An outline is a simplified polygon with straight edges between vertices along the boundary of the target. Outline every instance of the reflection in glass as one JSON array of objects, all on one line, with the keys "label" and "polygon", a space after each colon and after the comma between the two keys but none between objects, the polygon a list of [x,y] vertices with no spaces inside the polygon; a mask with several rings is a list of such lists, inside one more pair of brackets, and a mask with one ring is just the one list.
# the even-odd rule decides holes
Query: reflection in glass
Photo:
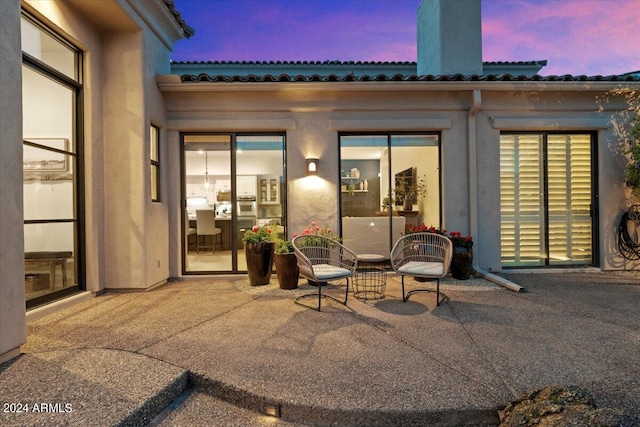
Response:
[{"label": "reflection in glass", "polygon": [[77,286],[77,252],[74,244],[76,231],[74,222],[63,222],[61,223],[47,223],[25,224],[24,228],[25,236],[25,286],[27,301]]},{"label": "reflection in glass", "polygon": [[[23,96],[23,180],[25,285],[27,308],[32,307],[80,290],[78,256],[78,196],[76,146],[76,126],[80,126],[76,114],[78,89],[63,84],[52,77],[47,69],[37,71],[23,64],[22,86]],[[23,18],[22,47],[26,53],[74,79],[78,76],[76,64],[78,53],[27,20]]]},{"label": "reflection in glass", "polygon": [[78,80],[78,76],[76,62],[76,52],[64,42],[45,31],[23,16],[21,22],[21,34],[22,50],[37,59],[41,61],[74,80]]},{"label": "reflection in glass", "polygon": [[[439,135],[385,135],[341,135],[340,139],[341,173],[340,177],[341,199],[342,232],[344,243],[359,254],[375,254],[388,258],[390,249],[398,238],[412,225],[418,225],[423,222],[429,225],[440,226],[440,185],[439,162]],[[407,205],[403,204],[406,197]]]},{"label": "reflection in glass", "polygon": [[[75,198],[74,161],[75,157],[70,155],[63,155],[67,169],[54,171],[33,169],[23,169],[23,192],[24,220],[67,220],[76,219]],[[50,152],[40,148],[43,157],[47,157]],[[25,151],[34,148],[25,145]]]},{"label": "reflection in glass", "polygon": [[[185,272],[233,271],[233,265],[231,231],[232,218],[231,205],[231,135],[184,135],[184,176],[186,200],[185,207]],[[212,228],[210,224],[198,223],[197,211],[205,211],[213,213],[213,228],[222,231],[215,235],[205,229]],[[208,248],[202,251],[199,247]],[[205,217],[201,212],[201,218]]]}]

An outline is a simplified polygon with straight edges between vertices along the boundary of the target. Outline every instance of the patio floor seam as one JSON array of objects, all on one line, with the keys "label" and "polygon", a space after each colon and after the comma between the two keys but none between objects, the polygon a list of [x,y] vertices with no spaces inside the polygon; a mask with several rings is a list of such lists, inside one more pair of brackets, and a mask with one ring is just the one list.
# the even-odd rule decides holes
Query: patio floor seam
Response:
[{"label": "patio floor seam", "polygon": [[[219,313],[200,322],[191,325],[181,330],[169,335],[165,336],[158,340],[146,345],[139,348],[134,351],[137,352],[141,352],[162,342],[170,339],[174,337],[187,331],[192,330],[206,323],[220,318],[253,302],[262,297],[258,296],[251,299],[243,303],[223,312]],[[139,354],[145,354],[144,352]]]},{"label": "patio floor seam", "polygon": [[514,398],[518,397],[519,393],[515,389],[506,379],[500,372],[496,367],[493,360],[487,356],[481,345],[477,342],[473,335],[468,329],[452,305],[448,303],[449,306],[452,313],[463,330],[473,344],[474,348],[481,354],[483,358],[486,362],[491,368],[496,377],[499,378],[502,383],[505,387],[511,394]]}]

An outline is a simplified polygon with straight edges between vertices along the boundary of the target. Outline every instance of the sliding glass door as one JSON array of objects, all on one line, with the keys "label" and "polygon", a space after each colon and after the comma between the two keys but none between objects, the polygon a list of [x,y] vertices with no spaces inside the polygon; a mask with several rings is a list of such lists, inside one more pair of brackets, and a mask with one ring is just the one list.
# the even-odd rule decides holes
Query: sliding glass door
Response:
[{"label": "sliding glass door", "polygon": [[593,244],[594,237],[593,192],[594,163],[593,158],[594,134],[578,134],[530,133],[526,134],[502,134],[500,142],[501,232],[501,257],[503,267],[521,267],[575,265],[592,265],[594,257]]},{"label": "sliding glass door", "polygon": [[439,227],[441,219],[440,196],[440,159],[439,134],[407,134],[383,133],[379,134],[340,134],[340,165],[342,236],[346,245],[358,253],[378,254],[388,258],[392,246],[407,229],[423,224]]},{"label": "sliding glass door", "polygon": [[284,164],[285,142],[284,134],[246,134],[224,133],[183,134],[183,243],[183,272],[189,274],[233,273],[247,271],[242,238],[246,230],[256,225],[272,225],[276,233],[283,236],[286,222],[286,184]]}]

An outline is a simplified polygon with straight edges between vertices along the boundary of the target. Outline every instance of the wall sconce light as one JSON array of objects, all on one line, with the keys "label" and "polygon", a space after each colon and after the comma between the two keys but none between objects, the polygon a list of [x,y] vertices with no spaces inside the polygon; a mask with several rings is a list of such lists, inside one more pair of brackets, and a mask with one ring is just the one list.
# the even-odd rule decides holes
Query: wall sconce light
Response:
[{"label": "wall sconce light", "polygon": [[315,158],[307,158],[306,161],[306,166],[307,170],[306,175],[309,176],[314,176],[318,174],[318,169],[319,159]]}]

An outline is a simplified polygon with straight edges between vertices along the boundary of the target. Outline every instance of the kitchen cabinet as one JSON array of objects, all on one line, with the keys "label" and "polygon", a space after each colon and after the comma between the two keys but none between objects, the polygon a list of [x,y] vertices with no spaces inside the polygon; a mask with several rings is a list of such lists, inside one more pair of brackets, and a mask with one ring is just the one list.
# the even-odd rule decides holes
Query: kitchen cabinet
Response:
[{"label": "kitchen cabinet", "polygon": [[280,176],[272,175],[267,176],[258,176],[258,204],[280,204]]},{"label": "kitchen cabinet", "polygon": [[256,184],[256,175],[238,175],[236,178],[236,184],[237,196],[256,196],[257,191]]}]

